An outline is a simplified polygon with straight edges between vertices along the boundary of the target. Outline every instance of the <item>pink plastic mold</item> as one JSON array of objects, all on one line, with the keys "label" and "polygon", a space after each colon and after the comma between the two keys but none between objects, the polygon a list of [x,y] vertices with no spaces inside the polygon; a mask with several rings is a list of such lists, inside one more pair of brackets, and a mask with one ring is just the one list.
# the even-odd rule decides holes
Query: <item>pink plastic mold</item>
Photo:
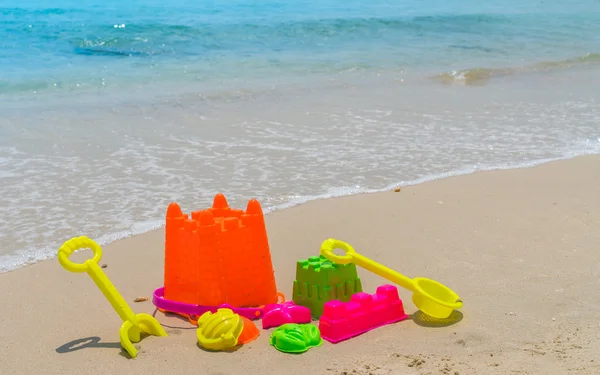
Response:
[{"label": "pink plastic mold", "polygon": [[267,329],[273,327],[278,327],[287,323],[298,323],[296,324],[309,323],[312,321],[310,309],[308,307],[296,305],[292,300],[281,304],[274,304],[266,305],[264,311],[264,315],[262,319],[262,328]]},{"label": "pink plastic mold", "polygon": [[362,292],[354,294],[349,302],[342,302],[338,300],[328,301],[324,306],[323,314],[320,319],[319,327],[322,338],[332,343],[336,343],[361,334],[381,326],[400,321],[409,317],[404,311],[402,300],[398,297],[398,291],[396,287],[392,285],[387,284],[378,287],[376,293],[372,295]]}]

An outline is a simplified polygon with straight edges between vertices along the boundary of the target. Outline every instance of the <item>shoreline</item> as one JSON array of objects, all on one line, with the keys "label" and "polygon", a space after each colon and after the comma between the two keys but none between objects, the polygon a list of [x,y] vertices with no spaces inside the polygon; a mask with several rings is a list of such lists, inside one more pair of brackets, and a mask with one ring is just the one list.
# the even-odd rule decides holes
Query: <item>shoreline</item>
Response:
[{"label": "shoreline", "polygon": [[[505,165],[476,168],[472,169],[462,168],[452,171],[430,176],[425,176],[417,179],[391,184],[379,189],[366,189],[359,191],[347,191],[337,194],[323,194],[304,197],[278,205],[267,207],[263,206],[263,211],[266,215],[300,206],[315,201],[340,198],[359,195],[383,193],[392,190],[397,187],[404,188],[456,177],[466,176],[474,174],[498,171],[528,169],[559,161],[566,161],[589,156],[600,155],[600,149],[596,152],[592,151],[588,151],[560,157],[534,160],[513,165]],[[164,217],[148,222],[144,222],[143,225],[137,224],[146,228],[138,231],[110,233],[102,235],[96,239],[100,246],[106,246],[112,243],[126,239],[146,234],[150,232],[161,230],[164,228]],[[43,262],[55,260],[57,254],[49,254],[38,259],[25,263],[19,265],[14,268],[0,268],[0,274],[12,272]],[[4,255],[7,257],[11,257],[15,255]],[[58,248],[60,244],[55,247]]]},{"label": "shoreline", "polygon": [[[237,93],[225,92],[202,98],[197,95],[169,96],[169,92],[155,91],[166,99],[151,102],[136,94],[121,102],[122,96],[107,96],[90,106],[90,97],[74,102],[68,101],[47,111],[15,109],[6,112],[0,123],[4,135],[0,150],[5,205],[0,211],[2,227],[6,228],[0,240],[0,272],[47,257],[72,231],[79,230],[109,241],[159,227],[168,201],[201,206],[208,204],[217,189],[239,198],[236,206],[253,195],[270,208],[279,209],[313,199],[380,190],[402,182],[412,183],[472,171],[471,166],[521,167],[524,161],[570,157],[576,154],[600,153],[596,92],[600,76],[577,69],[549,74],[516,76],[492,82],[486,87],[436,85],[431,82],[421,87],[385,76],[351,82],[361,74],[351,74],[319,86],[310,79],[303,84]],[[47,220],[37,212],[50,212],[54,220]]]},{"label": "shoreline", "polygon": [[[266,215],[267,229],[278,288],[290,299],[296,261],[317,254],[320,243],[329,236],[349,242],[360,252],[411,277],[424,276],[438,280],[456,291],[465,302],[460,322],[446,327],[432,327],[416,318],[383,327],[336,345],[326,343],[297,357],[280,353],[268,345],[269,331],[262,330],[259,339],[232,353],[206,353],[196,346],[194,327],[185,321],[157,312],[156,317],[167,330],[169,337],[146,337],[138,344],[142,351],[134,361],[122,357],[118,338],[119,318],[86,274],[67,273],[56,261],[45,261],[0,275],[0,292],[7,296],[0,326],[0,342],[6,343],[0,357],[7,374],[30,373],[117,373],[144,374],[150,371],[190,373],[199,369],[210,375],[235,373],[260,374],[267,368],[293,375],[307,373],[334,375],[352,374],[386,375],[419,374],[566,374],[597,374],[600,369],[600,341],[597,337],[599,307],[590,291],[597,287],[600,237],[600,155],[588,155],[526,168],[467,174],[410,186],[399,191],[356,195],[316,201]],[[114,242],[104,247],[105,271],[135,312],[155,313],[152,302],[132,303],[133,298],[150,295],[162,283],[163,229]],[[364,290],[370,294],[385,281],[359,268]],[[417,312],[407,292],[399,288],[408,315]],[[202,207],[182,207],[185,212]],[[84,260],[85,252],[74,256]]]},{"label": "shoreline", "polygon": [[393,82],[399,87],[405,87],[407,91],[429,88],[436,90],[501,86],[514,81],[528,82],[530,86],[535,83],[542,83],[549,78],[574,75],[595,77],[600,67],[600,53],[588,52],[582,55],[565,57],[555,60],[533,60],[514,65],[496,64],[458,66],[449,70],[443,70],[439,67],[400,66],[360,67],[329,71],[304,72],[292,70],[277,78],[273,78],[272,73],[254,76],[230,76],[213,80],[207,79],[192,79],[180,76],[149,83],[147,78],[134,82],[121,82],[105,86],[101,85],[74,84],[65,90],[49,87],[28,90],[0,92],[0,100],[7,105],[2,107],[3,111],[31,109],[46,113],[67,102],[76,109],[87,110],[99,106],[110,107],[118,103],[123,106],[133,106],[139,103],[152,104],[168,102],[176,102],[192,98],[196,100],[200,99],[209,106],[218,99],[246,101],[256,97],[279,95],[291,96],[295,92],[346,89],[354,85],[359,90],[374,84],[378,85]]}]

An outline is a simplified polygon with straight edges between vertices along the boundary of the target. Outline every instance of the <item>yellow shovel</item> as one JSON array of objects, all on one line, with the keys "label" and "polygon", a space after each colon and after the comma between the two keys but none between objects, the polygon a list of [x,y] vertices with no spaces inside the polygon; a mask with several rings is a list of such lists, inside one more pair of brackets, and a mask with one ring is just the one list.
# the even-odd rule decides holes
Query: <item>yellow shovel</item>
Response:
[{"label": "yellow shovel", "polygon": [[[411,279],[378,263],[358,253],[348,243],[331,238],[324,241],[321,246],[320,252],[324,257],[333,262],[339,264],[344,264],[353,263],[370,271],[413,292],[412,299],[416,307],[424,313],[432,317],[440,319],[444,319],[449,317],[454,309],[460,309],[463,303],[458,295],[453,291],[444,285],[436,281],[426,278],[419,277]],[[333,253],[334,249],[340,249],[345,251],[346,255],[338,255]]]},{"label": "yellow shovel", "polygon": [[[155,318],[148,314],[144,313],[135,314],[124,299],[111,282],[98,264],[102,256],[102,249],[96,242],[84,236],[79,237],[75,237],[65,242],[58,250],[58,259],[61,265],[68,271],[76,273],[87,272],[98,287],[124,322],[120,329],[120,336],[121,346],[129,353],[132,358],[136,358],[137,352],[132,342],[136,343],[140,341],[140,334],[142,331],[155,336],[168,336],[165,331]],[[69,260],[69,256],[79,249],[90,248],[94,254],[92,259],[88,259],[82,263],[74,263]]]}]

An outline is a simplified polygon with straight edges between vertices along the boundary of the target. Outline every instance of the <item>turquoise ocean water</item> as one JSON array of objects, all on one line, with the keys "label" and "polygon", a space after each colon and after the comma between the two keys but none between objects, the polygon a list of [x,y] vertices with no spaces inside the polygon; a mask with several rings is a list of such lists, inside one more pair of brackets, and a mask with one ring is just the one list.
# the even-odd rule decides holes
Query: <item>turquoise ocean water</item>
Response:
[{"label": "turquoise ocean water", "polygon": [[241,206],[250,198],[259,197],[267,210],[324,197],[384,189],[391,186],[491,168],[531,165],[541,161],[600,152],[600,120],[598,98],[600,78],[600,0],[490,0],[422,1],[240,0],[220,1],[92,0],[20,1],[0,0],[0,194],[5,198],[0,211],[0,270],[8,270],[51,256],[60,243],[73,235],[86,234],[105,242],[160,226],[166,205],[174,199],[187,211],[205,207],[217,191],[227,192],[233,205]]},{"label": "turquoise ocean water", "polygon": [[56,0],[49,7],[45,1],[2,1],[0,11],[0,94],[11,95],[109,88],[125,89],[131,86],[152,83],[218,83],[224,80],[335,73],[350,70],[418,70],[433,74],[473,68],[508,68],[540,63],[558,63],[565,60],[582,59],[581,63],[600,63],[600,3],[596,0],[578,0],[567,2],[555,0],[537,1],[495,0],[482,2],[474,0],[443,1],[437,0],[364,1],[298,0],[266,1],[161,1],[115,0],[82,2],[67,0]]}]

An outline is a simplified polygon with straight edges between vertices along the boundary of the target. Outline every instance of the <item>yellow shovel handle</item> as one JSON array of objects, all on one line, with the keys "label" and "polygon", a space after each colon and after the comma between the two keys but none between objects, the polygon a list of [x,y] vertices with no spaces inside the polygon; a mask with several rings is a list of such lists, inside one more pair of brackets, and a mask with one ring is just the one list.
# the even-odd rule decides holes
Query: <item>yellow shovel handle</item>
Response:
[{"label": "yellow shovel handle", "polygon": [[[58,250],[58,259],[61,265],[67,270],[71,272],[87,272],[115,310],[124,321],[131,321],[136,328],[138,324],[133,312],[122,296],[114,286],[110,280],[102,270],[98,264],[102,256],[102,249],[95,241],[85,236],[79,236],[71,239],[65,242]],[[83,248],[90,248],[94,254],[93,258],[85,260],[83,263],[74,263],[68,257],[77,250]]]},{"label": "yellow shovel handle", "polygon": [[[324,241],[321,246],[320,253],[329,260],[337,264],[344,264],[353,263],[386,279],[410,291],[414,292],[416,287],[413,280],[366,257],[356,252],[351,245],[342,241],[331,238]],[[345,251],[346,255],[338,255],[333,252],[334,249],[340,249]]]}]

